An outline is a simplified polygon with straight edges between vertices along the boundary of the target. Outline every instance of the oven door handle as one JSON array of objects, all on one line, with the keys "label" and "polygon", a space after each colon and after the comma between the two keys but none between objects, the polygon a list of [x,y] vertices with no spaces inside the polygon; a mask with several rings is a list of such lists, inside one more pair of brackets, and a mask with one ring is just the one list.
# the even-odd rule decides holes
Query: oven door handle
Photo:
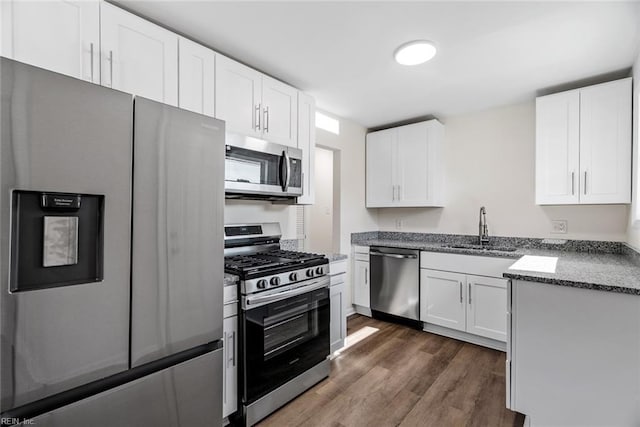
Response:
[{"label": "oven door handle", "polygon": [[328,287],[329,283],[329,280],[323,280],[316,285],[304,286],[287,291],[266,296],[248,297],[246,299],[246,304],[248,308],[252,306],[254,307],[268,303],[280,301],[294,296],[304,294],[316,290]]}]

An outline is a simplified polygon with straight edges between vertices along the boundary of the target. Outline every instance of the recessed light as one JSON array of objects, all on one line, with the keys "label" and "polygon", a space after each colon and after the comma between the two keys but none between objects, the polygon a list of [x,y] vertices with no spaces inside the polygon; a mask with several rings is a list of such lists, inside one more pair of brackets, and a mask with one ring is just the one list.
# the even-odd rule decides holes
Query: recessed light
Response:
[{"label": "recessed light", "polygon": [[417,65],[426,62],[434,57],[436,53],[436,49],[433,43],[425,40],[415,40],[401,45],[395,52],[394,57],[397,62],[402,65]]}]

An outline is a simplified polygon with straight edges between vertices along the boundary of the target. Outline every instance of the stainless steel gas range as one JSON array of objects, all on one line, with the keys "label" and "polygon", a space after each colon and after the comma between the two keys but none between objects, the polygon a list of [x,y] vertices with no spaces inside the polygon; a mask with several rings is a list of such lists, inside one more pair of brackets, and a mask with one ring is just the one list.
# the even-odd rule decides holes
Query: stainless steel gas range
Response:
[{"label": "stainless steel gas range", "polygon": [[251,426],[329,375],[329,321],[330,317],[328,259],[322,255],[280,250],[281,231],[278,223],[225,225],[225,271],[240,276],[240,307],[239,338],[241,359],[239,377],[239,401],[238,422]]}]

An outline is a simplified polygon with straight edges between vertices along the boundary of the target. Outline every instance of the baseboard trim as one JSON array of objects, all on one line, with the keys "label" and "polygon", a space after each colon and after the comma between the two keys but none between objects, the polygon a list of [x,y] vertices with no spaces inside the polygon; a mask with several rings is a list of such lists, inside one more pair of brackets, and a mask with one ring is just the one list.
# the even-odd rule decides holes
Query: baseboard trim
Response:
[{"label": "baseboard trim", "polygon": [[436,334],[482,346],[494,349],[499,351],[506,352],[506,343],[499,341],[467,333],[428,323],[424,323],[424,331]]},{"label": "baseboard trim", "polygon": [[372,317],[371,309],[370,308],[357,305],[354,304],[353,307],[355,311],[355,313],[363,315],[368,317]]}]

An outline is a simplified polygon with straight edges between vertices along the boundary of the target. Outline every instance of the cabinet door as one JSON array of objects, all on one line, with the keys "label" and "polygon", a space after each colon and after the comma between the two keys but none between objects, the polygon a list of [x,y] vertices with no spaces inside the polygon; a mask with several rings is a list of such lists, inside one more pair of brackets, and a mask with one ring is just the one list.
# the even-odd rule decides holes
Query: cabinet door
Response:
[{"label": "cabinet door", "polygon": [[198,113],[214,117],[215,95],[215,52],[205,47],[184,38],[179,38],[179,107],[185,109]]},{"label": "cabinet door", "polygon": [[599,203],[631,203],[631,109],[632,101],[631,78],[580,89],[580,178],[581,182],[580,203],[592,204]]},{"label": "cabinet door", "polygon": [[101,80],[103,85],[171,105],[178,106],[178,36],[171,32],[103,1],[101,5],[101,50],[102,54],[101,67]]},{"label": "cabinet door", "polygon": [[395,158],[395,145],[397,132],[396,129],[388,129],[367,134],[366,139],[366,207],[386,207],[394,205],[396,198],[396,189],[392,172],[392,164]]},{"label": "cabinet door", "polygon": [[354,278],[353,279],[354,283],[353,290],[353,304],[368,308],[370,307],[370,292],[369,261],[355,260]]},{"label": "cabinet door", "polygon": [[330,287],[330,309],[331,313],[330,322],[330,353],[333,353],[343,347],[345,343],[346,331],[345,300],[345,285],[343,280],[341,283]]},{"label": "cabinet door", "polygon": [[465,308],[466,298],[465,290],[466,278],[464,274],[455,273],[424,269],[421,269],[420,278],[420,320],[426,322],[458,330],[465,331],[465,318],[466,312]]},{"label": "cabinet door", "polygon": [[263,137],[269,141],[293,147],[297,147],[297,128],[298,124],[297,120],[298,108],[298,91],[292,87],[267,76],[263,76],[262,81],[262,105]]},{"label": "cabinet door", "polygon": [[393,166],[395,169],[393,174],[396,178],[396,196],[399,206],[425,206],[437,204],[437,186],[442,185],[438,178],[438,170],[444,159],[439,155],[440,145],[435,127],[440,125],[433,121],[398,127],[397,139],[397,159]]},{"label": "cabinet door", "polygon": [[238,351],[238,316],[232,316],[224,319],[223,324],[224,357],[223,364],[223,418],[227,417],[237,410],[237,385],[238,365],[237,361]]},{"label": "cabinet door", "polygon": [[536,204],[542,205],[549,204],[579,204],[579,141],[580,94],[577,90],[536,98],[536,105]]},{"label": "cabinet door", "polygon": [[2,56],[84,80],[99,83],[99,35],[99,3],[95,1],[71,1],[55,0],[38,2],[13,0],[0,2],[1,18]]},{"label": "cabinet door", "polygon": [[506,314],[507,300],[507,280],[503,279],[469,275],[467,275],[467,321],[466,326],[467,332],[493,339],[506,342],[507,312]]},{"label": "cabinet door", "polygon": [[226,122],[227,130],[249,136],[261,137],[263,124],[262,117],[261,92],[261,81],[262,75],[256,71],[221,55],[217,55],[216,62],[216,72],[215,76],[216,84],[215,104],[216,117]]},{"label": "cabinet door", "polygon": [[316,140],[315,117],[315,99],[299,91],[298,98],[298,148],[303,151],[302,173],[303,195],[297,198],[297,204],[313,204],[315,200],[314,176],[315,168],[315,148]]}]

